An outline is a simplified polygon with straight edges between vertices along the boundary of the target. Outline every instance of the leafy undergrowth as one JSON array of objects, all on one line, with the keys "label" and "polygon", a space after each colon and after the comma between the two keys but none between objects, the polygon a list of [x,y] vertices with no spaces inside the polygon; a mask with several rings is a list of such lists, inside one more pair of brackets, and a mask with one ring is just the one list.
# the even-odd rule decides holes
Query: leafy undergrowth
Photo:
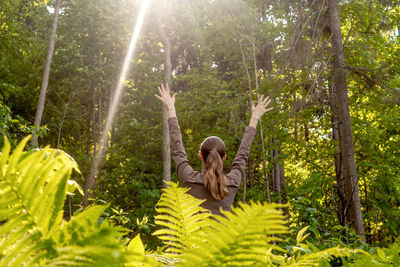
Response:
[{"label": "leafy undergrowth", "polygon": [[46,147],[40,150],[28,151],[23,150],[29,138],[25,138],[10,155],[10,143],[6,139],[0,157],[0,266],[328,266],[332,264],[363,266],[395,266],[400,264],[400,246],[396,243],[386,249],[377,248],[371,253],[343,246],[338,246],[321,250],[307,241],[307,227],[298,232],[295,245],[288,245],[286,240],[290,232],[281,210],[283,205],[259,203],[243,204],[229,212],[222,211],[223,216],[213,216],[207,211],[200,207],[201,201],[187,194],[187,189],[178,187],[177,183],[169,183],[169,187],[165,189],[156,207],[157,215],[154,222],[161,228],[153,233],[161,239],[165,245],[156,251],[146,251],[139,235],[126,243],[123,237],[129,230],[116,226],[108,220],[99,220],[108,206],[102,205],[93,205],[67,221],[63,219],[63,205],[67,195],[80,187],[70,177],[72,169],[79,171],[75,161],[64,152]]}]

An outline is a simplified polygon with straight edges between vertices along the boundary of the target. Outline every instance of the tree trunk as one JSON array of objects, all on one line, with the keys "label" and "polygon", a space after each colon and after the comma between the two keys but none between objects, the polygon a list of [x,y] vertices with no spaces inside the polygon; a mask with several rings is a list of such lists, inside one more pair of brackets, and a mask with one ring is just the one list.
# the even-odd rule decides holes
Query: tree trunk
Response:
[{"label": "tree trunk", "polygon": [[63,124],[65,120],[69,105],[75,96],[75,92],[74,92],[69,100],[69,101],[64,104],[64,108],[63,113],[60,124],[58,128],[57,148],[58,149],[59,149],[61,140],[61,136]]},{"label": "tree trunk", "polygon": [[337,209],[337,214],[339,222],[342,226],[345,226],[346,222],[345,210],[344,209],[346,205],[345,202],[344,181],[343,178],[343,169],[340,149],[339,142],[339,118],[337,106],[337,102],[335,89],[333,84],[330,84],[330,103],[331,107],[332,133],[332,137],[333,141],[337,143],[336,147],[335,160],[335,166],[336,182],[337,182],[336,186],[336,190],[338,198]]},{"label": "tree trunk", "polygon": [[309,140],[309,133],[308,124],[309,123],[305,122],[304,127],[304,133],[305,143],[306,141],[305,145],[308,146]]},{"label": "tree trunk", "polygon": [[96,90],[94,86],[92,89],[92,98],[93,96],[92,103],[92,119],[93,117],[92,125],[93,143],[93,156],[95,156],[97,151],[97,147],[96,136],[97,136],[96,127]]},{"label": "tree trunk", "polygon": [[[248,82],[249,94],[249,106],[251,110],[251,104],[252,100],[253,92],[251,84],[251,80],[248,68],[247,67],[245,56],[241,42],[239,40],[239,47],[241,52],[243,65],[244,69],[245,69]],[[245,175],[243,178],[243,198],[242,202],[245,203],[246,191],[247,178]],[[251,172],[249,162],[250,164],[250,154],[249,156],[248,163],[248,167],[249,173]]]},{"label": "tree trunk", "polygon": [[87,121],[87,132],[86,149],[86,154],[87,158],[90,158],[90,151],[91,145],[90,140],[91,122],[91,117],[90,113],[91,114],[89,110],[89,106],[88,108]]},{"label": "tree trunk", "polygon": [[[162,110],[163,132],[163,179],[166,181],[171,181],[171,165],[170,144],[170,139],[168,121],[168,115],[166,107],[163,104]],[[158,14],[156,14],[157,20],[157,25],[160,37],[163,44],[164,51],[165,55],[164,68],[164,79],[165,83],[170,84],[172,72],[171,55],[171,47],[169,39],[162,24],[160,6],[157,9]]]},{"label": "tree trunk", "polygon": [[101,144],[102,130],[102,97],[101,84],[99,88],[98,105],[98,143],[99,149],[103,149],[99,147],[103,144]]},{"label": "tree trunk", "polygon": [[[281,203],[281,167],[279,162],[278,160],[275,164],[275,190],[277,194],[278,198],[278,203]],[[274,150],[275,158],[278,158],[279,154],[279,153],[276,149],[275,152]]]},{"label": "tree trunk", "polygon": [[[52,62],[52,58],[54,51],[56,34],[58,22],[59,15],[59,11],[61,4],[61,0],[56,0],[53,20],[48,49],[47,52],[45,64],[39,98],[36,111],[34,126],[40,127],[45,103],[46,95],[48,84],[51,64]],[[31,145],[32,148],[36,146],[37,140],[36,130],[33,130],[33,135]]]},{"label": "tree trunk", "polygon": [[351,124],[348,100],[346,74],[344,68],[345,65],[341,31],[340,24],[340,20],[338,4],[338,0],[328,0],[328,10],[330,21],[330,27],[332,35],[331,40],[333,52],[334,72],[334,80],[337,98],[339,121],[340,150],[343,164],[343,175],[345,186],[346,204],[347,202],[346,208],[348,209],[347,216],[348,221],[355,230],[358,235],[365,239],[359,194],[358,183],[354,154]]},{"label": "tree trunk", "polygon": [[[273,192],[275,192],[276,185],[275,184],[275,173],[276,175],[275,169],[275,165],[273,161],[274,157],[274,150],[271,149],[269,152],[269,153],[271,160],[271,187]],[[273,145],[274,140],[272,137],[270,143],[272,147]]]},{"label": "tree trunk", "polygon": [[[265,156],[265,148],[263,130],[262,122],[261,117],[259,121],[260,133],[261,143],[262,147],[263,163],[264,170],[265,184],[268,202],[271,203],[269,187],[269,179],[266,165],[267,167]],[[258,81],[258,74],[257,61],[255,43],[254,32],[254,28],[252,24],[252,50],[253,54],[254,72],[255,80],[256,92],[256,96],[258,100],[258,88],[259,90]]]}]

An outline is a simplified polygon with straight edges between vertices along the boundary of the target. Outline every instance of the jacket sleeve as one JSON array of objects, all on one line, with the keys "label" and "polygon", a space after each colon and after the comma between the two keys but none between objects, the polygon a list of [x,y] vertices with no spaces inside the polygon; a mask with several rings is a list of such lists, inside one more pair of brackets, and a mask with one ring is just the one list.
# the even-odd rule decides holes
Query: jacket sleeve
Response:
[{"label": "jacket sleeve", "polygon": [[228,184],[232,184],[236,187],[239,187],[242,179],[245,175],[245,170],[246,162],[248,159],[250,148],[256,134],[256,129],[252,127],[247,127],[242,138],[242,140],[237,153],[233,161],[230,173],[227,176]]},{"label": "jacket sleeve", "polygon": [[176,165],[176,170],[180,180],[182,184],[189,182],[195,183],[198,172],[193,170],[193,169],[190,165],[185,152],[182,141],[182,137],[178,121],[176,117],[168,118],[169,129],[171,141],[171,151],[172,157]]}]

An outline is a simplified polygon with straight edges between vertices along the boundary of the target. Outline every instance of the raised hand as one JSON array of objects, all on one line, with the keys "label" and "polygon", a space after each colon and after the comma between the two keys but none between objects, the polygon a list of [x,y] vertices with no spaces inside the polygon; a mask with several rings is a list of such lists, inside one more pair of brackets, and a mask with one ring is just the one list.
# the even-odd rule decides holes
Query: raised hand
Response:
[{"label": "raised hand", "polygon": [[164,88],[164,84],[161,84],[161,89],[159,86],[158,89],[160,95],[155,94],[156,97],[161,100],[163,104],[167,107],[168,110],[173,109],[174,109],[174,106],[176,93],[174,93],[171,97],[168,83]]},{"label": "raised hand", "polygon": [[163,86],[165,85],[161,84],[161,89],[159,86],[158,89],[160,95],[155,94],[156,97],[161,100],[164,105],[167,109],[168,113],[168,118],[176,117],[175,106],[174,106],[176,94],[175,92],[171,97],[168,84],[167,83],[165,87]]},{"label": "raised hand", "polygon": [[251,101],[252,117],[253,119],[253,117],[258,120],[266,113],[272,110],[274,108],[272,107],[267,109],[267,108],[271,101],[268,96],[264,97],[263,95],[260,95],[259,99],[258,97],[258,102],[256,107],[254,107],[254,103],[252,102]]}]

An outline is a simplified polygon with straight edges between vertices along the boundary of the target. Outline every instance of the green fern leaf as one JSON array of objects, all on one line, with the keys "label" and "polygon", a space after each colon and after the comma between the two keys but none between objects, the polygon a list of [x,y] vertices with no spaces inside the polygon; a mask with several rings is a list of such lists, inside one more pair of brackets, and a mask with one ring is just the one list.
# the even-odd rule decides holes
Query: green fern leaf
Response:
[{"label": "green fern leaf", "polygon": [[158,214],[155,218],[155,223],[165,228],[158,230],[153,233],[167,245],[165,249],[166,252],[172,254],[179,254],[185,248],[191,246],[194,233],[206,226],[205,219],[211,216],[210,212],[199,206],[203,201],[197,199],[186,193],[190,189],[184,188],[179,188],[177,183],[167,182],[168,187],[162,190],[164,191],[156,207],[156,210]]},{"label": "green fern leaf", "polygon": [[216,217],[216,220],[206,219],[210,227],[198,234],[194,239],[194,246],[185,250],[183,254],[180,266],[253,266],[264,266],[283,261],[283,257],[278,255],[274,255],[273,251],[283,251],[275,243],[283,240],[276,235],[289,233],[288,231],[284,217],[277,207],[282,207],[282,205],[274,205],[255,203],[249,205],[241,204],[239,208],[233,208],[231,212],[222,211],[224,217],[220,216]]},{"label": "green fern leaf", "polygon": [[[0,171],[1,169],[0,181],[2,192],[0,196],[0,217],[5,223],[0,226],[0,235],[3,239],[0,245],[0,266],[14,265],[16,263],[24,263],[33,259],[38,262],[41,256],[48,252],[44,244],[53,243],[50,233],[55,225],[59,224],[62,218],[62,206],[64,201],[66,182],[69,175],[68,169],[64,168],[60,170],[54,171],[52,177],[46,176],[47,170],[42,166],[54,167],[55,155],[49,155],[45,159],[42,152],[33,152],[29,154],[22,151],[30,138],[28,137],[21,141],[10,156],[10,145],[7,139],[4,137],[5,143],[2,152],[0,163]],[[44,201],[45,205],[34,207],[28,196],[34,195],[38,202]],[[36,165],[40,170],[35,177],[28,171],[31,165]],[[54,205],[49,205],[49,203],[54,203]],[[48,239],[47,243],[43,241]]]},{"label": "green fern leaf", "polygon": [[64,201],[67,193],[67,185],[72,169],[77,169],[76,163],[64,152],[47,148],[37,151],[24,152],[23,149],[30,137],[23,140],[10,156],[10,145],[6,137],[0,158],[0,219],[2,223],[0,227],[0,266],[70,266],[124,266],[128,260],[126,251],[122,246],[122,236],[126,231],[111,225],[104,221],[99,224],[99,218],[108,206],[93,206],[66,222],[62,219]]}]

